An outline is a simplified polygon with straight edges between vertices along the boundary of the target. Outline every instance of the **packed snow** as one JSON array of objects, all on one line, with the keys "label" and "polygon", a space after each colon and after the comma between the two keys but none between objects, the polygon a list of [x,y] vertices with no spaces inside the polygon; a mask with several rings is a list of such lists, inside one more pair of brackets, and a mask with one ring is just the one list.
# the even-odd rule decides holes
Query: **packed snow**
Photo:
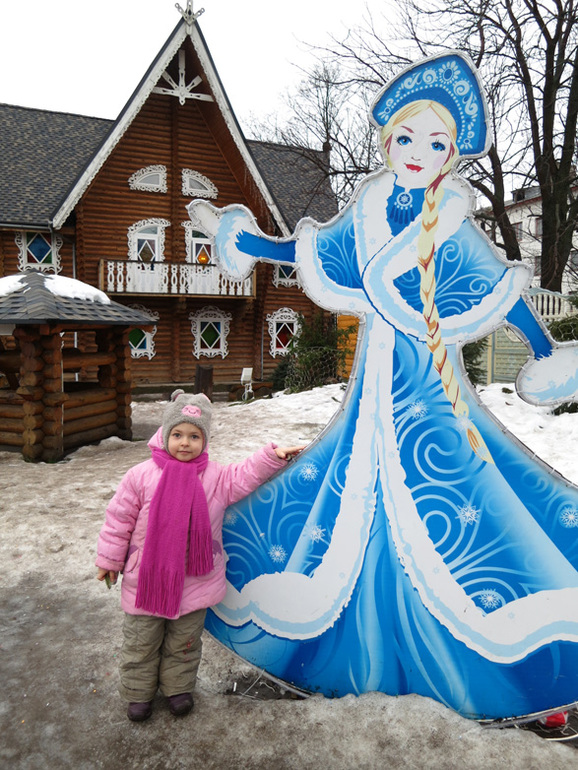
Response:
[{"label": "packed snow", "polygon": [[[414,695],[391,697],[379,692],[330,700],[317,695],[303,700],[274,687],[258,672],[207,636],[192,715],[176,721],[158,696],[152,719],[142,725],[129,722],[116,690],[122,618],[118,589],[109,590],[95,580],[94,551],[105,508],[125,470],[149,456],[146,441],[158,427],[166,400],[133,403],[134,442],[114,438],[80,449],[58,464],[27,464],[17,453],[0,453],[1,526],[0,643],[2,670],[0,765],[20,770],[160,768],[227,768],[275,770],[322,767],[337,770],[387,768],[504,768],[511,770],[578,768],[578,754],[572,745],[548,741],[520,728],[494,729],[466,720],[434,701]],[[286,445],[312,442],[340,406],[344,391],[338,384],[306,392],[248,403],[215,403],[210,457],[225,463],[241,459],[271,439]],[[572,481],[577,482],[578,414],[554,417],[548,409],[528,406],[512,390],[496,383],[480,390],[480,397],[501,423],[543,460]]]}]

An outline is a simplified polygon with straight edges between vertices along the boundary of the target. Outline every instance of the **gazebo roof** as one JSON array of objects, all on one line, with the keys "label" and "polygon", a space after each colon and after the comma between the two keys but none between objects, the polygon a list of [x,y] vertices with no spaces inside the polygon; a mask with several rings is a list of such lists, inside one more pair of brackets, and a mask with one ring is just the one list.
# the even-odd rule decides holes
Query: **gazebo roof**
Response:
[{"label": "gazebo roof", "polygon": [[91,286],[77,280],[51,274],[46,274],[34,271],[27,272],[0,278],[0,324],[30,325],[35,324],[73,324],[79,326],[115,325],[136,326],[150,325],[150,320],[145,314],[109,299],[107,295]]}]

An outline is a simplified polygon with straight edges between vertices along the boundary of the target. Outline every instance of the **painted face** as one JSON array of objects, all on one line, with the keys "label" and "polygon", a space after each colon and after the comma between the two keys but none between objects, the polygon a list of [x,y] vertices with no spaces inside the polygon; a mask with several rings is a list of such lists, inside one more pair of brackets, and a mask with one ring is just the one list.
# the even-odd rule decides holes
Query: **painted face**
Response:
[{"label": "painted face", "polygon": [[195,459],[202,453],[204,444],[204,439],[202,431],[197,427],[188,422],[184,422],[176,425],[171,431],[168,440],[167,445],[168,453],[173,457],[182,462],[188,462]]},{"label": "painted face", "polygon": [[432,109],[429,108],[419,114],[408,118],[394,129],[389,152],[391,163],[399,184],[406,189],[425,188],[431,183],[448,158],[451,150],[451,142],[448,130],[444,123]]}]

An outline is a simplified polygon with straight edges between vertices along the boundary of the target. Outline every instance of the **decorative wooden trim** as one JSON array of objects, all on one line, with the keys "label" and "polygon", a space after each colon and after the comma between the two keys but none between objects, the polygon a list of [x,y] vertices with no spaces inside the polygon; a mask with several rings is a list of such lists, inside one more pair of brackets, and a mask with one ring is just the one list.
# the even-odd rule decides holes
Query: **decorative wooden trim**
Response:
[{"label": "decorative wooden trim", "polygon": [[[163,165],[151,165],[140,169],[135,172],[129,177],[128,182],[130,189],[149,192],[163,193],[167,193],[167,168]],[[143,182],[142,179],[154,173],[159,174],[160,179],[158,184]]]},{"label": "decorative wooden trim", "polygon": [[[183,195],[198,198],[209,198],[214,199],[218,197],[218,189],[213,182],[201,173],[191,169],[182,169],[182,186],[181,190]],[[191,187],[191,180],[195,180],[202,186],[198,187]]]}]

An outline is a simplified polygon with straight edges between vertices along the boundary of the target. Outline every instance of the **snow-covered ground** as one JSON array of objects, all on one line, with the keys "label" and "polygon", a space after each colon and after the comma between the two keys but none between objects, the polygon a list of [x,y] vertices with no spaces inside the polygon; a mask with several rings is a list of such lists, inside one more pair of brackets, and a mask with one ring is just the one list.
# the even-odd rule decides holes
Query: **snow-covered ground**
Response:
[{"label": "snow-covered ground", "polygon": [[[251,696],[265,687],[258,673],[207,637],[197,691],[193,715],[176,722],[159,697],[152,720],[140,726],[129,722],[116,692],[116,660],[120,644],[122,616],[118,590],[109,591],[94,579],[94,547],[106,504],[126,469],[149,456],[145,440],[157,429],[165,402],[136,402],[133,408],[135,442],[112,439],[78,450],[60,464],[27,464],[16,454],[0,453],[0,562],[0,658],[2,671],[0,702],[0,766],[21,770],[163,768],[229,768],[271,770],[322,768],[354,770],[380,768],[508,768],[514,770],[578,768],[578,752],[568,745],[549,742],[520,729],[492,730],[461,718],[434,701],[416,696],[390,697],[376,692],[359,697],[261,700]],[[216,403],[210,449],[212,458],[226,463],[240,459],[271,439],[287,445],[312,441],[338,408],[344,392],[337,385],[247,404]],[[498,384],[482,389],[480,396],[502,423],[543,460],[577,484],[578,415],[552,416],[547,409],[529,406]]]}]

